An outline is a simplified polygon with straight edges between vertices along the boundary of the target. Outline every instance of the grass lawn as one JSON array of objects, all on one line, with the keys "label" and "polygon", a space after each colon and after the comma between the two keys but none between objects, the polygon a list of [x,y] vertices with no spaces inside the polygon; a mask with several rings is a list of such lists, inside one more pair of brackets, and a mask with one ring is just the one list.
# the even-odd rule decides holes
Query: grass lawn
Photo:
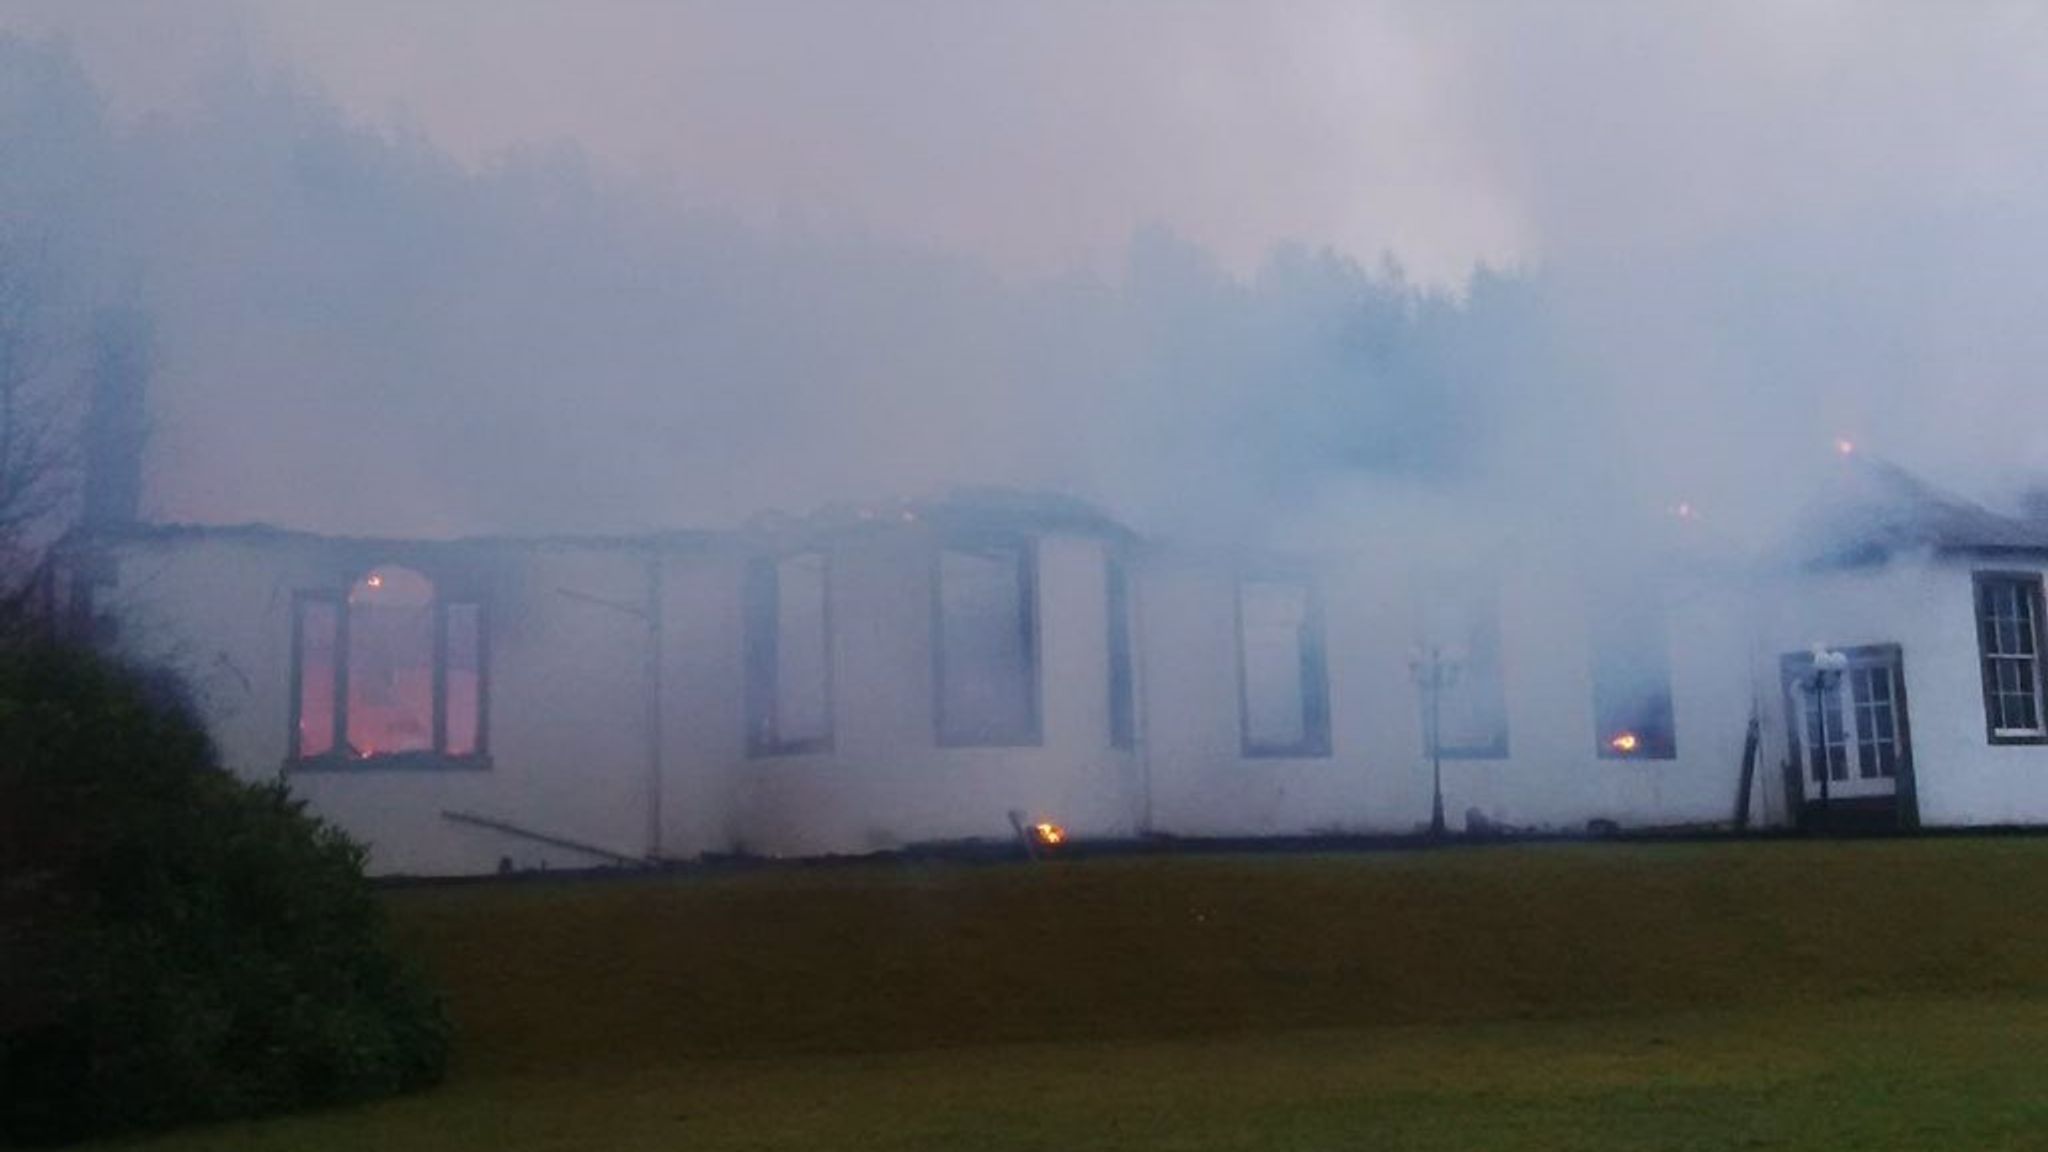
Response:
[{"label": "grass lawn", "polygon": [[1065,861],[1044,866],[894,865],[395,891],[388,898],[401,931],[448,988],[462,1036],[451,1083],[437,1092],[359,1109],[190,1131],[139,1145],[150,1149],[339,1150],[745,1149],[1922,1148],[2048,1147],[2048,838],[1892,842],[1533,846],[1333,857],[1233,856]]}]

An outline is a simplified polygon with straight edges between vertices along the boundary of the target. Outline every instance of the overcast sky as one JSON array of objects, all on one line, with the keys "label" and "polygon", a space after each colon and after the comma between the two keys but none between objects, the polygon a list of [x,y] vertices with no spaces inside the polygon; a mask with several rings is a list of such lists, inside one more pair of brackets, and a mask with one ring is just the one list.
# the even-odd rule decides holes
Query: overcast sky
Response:
[{"label": "overcast sky", "polygon": [[943,245],[1031,273],[1115,260],[1135,225],[1161,222],[1245,267],[1281,238],[1329,244],[1369,261],[1390,250],[1419,275],[1456,280],[1477,260],[1512,262],[1574,246],[1694,242],[1703,234],[1867,196],[2013,197],[2039,185],[2048,84],[2048,5],[1947,0],[1782,0],[1778,2],[1236,0],[749,0],[720,3],[644,0],[184,0],[0,0],[0,26],[69,34],[126,112],[179,107],[203,70],[235,57],[293,71],[368,122],[414,128],[472,162],[510,149],[570,140],[605,165],[663,181],[679,203]]},{"label": "overcast sky", "polygon": [[[963,474],[997,456],[971,431],[1001,413],[1053,447],[1071,438],[1054,417],[1019,416],[1013,398],[1058,383],[1115,377],[1108,363],[1043,364],[1041,376],[975,394],[987,365],[1018,361],[1015,303],[958,306],[946,329],[971,350],[927,348],[905,334],[950,294],[931,286],[982,268],[1014,285],[1070,282],[1080,272],[1114,279],[1127,267],[1133,234],[1155,226],[1248,276],[1275,245],[1294,240],[1374,267],[1389,255],[1418,279],[1457,290],[1476,263],[1544,270],[1573,377],[1603,381],[1618,419],[1582,423],[1642,430],[1665,490],[1749,478],[1800,443],[1864,437],[1907,461],[1968,487],[2048,464],[2048,432],[2030,418],[2041,365],[2048,362],[2048,4],[1784,0],[0,0],[0,30],[66,37],[117,117],[220,116],[220,76],[282,77],[289,92],[319,94],[353,125],[482,172],[513,154],[587,165],[645,211],[698,221],[730,218],[764,238],[823,238],[821,252],[858,237],[899,254],[923,251],[951,270],[903,279],[886,344],[848,338],[814,363],[791,365],[769,337],[729,356],[729,380],[808,374],[857,412],[957,391],[958,407],[922,415],[929,468],[873,487],[941,478],[1054,482],[1096,495],[1086,468]],[[239,401],[226,382],[349,362],[335,382],[434,367],[442,378],[497,382],[504,368],[457,347],[501,331],[519,304],[455,315],[400,355],[347,344],[369,330],[344,294],[271,345],[164,288],[172,332],[166,388],[164,512],[201,517],[301,518],[319,525],[393,525],[385,514],[288,505],[242,492],[236,477],[269,461],[219,462],[200,437]],[[559,349],[562,374],[623,381],[678,363],[656,320],[594,317]],[[619,489],[660,490],[667,467],[643,451],[607,451],[607,432],[537,417],[591,458],[629,461],[612,480]],[[195,274],[260,285],[253,269],[298,260],[295,217],[278,209],[275,251],[205,274],[205,250],[163,249]],[[811,497],[765,483],[729,494],[729,511]],[[916,360],[899,395],[861,391]],[[857,468],[817,473],[814,489],[844,491]],[[919,455],[875,430],[897,460]]]}]

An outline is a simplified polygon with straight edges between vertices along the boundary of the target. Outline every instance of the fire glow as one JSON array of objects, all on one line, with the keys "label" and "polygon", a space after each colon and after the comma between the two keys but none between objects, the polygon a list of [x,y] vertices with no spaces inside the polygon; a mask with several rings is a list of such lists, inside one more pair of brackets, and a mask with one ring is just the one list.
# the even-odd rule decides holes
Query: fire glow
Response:
[{"label": "fire glow", "polygon": [[1624,731],[1613,737],[1608,743],[1610,748],[1617,752],[1624,754],[1632,754],[1639,748],[1639,739],[1634,732]]},{"label": "fire glow", "polygon": [[1048,822],[1038,822],[1031,827],[1032,835],[1039,845],[1046,847],[1055,847],[1064,843],[1067,837],[1064,828],[1059,825]]}]

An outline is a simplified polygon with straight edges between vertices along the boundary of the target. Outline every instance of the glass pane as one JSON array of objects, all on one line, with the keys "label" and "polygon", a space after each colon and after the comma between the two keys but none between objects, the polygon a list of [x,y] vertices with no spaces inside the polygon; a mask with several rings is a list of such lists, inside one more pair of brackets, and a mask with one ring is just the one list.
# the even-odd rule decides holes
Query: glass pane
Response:
[{"label": "glass pane", "polygon": [[777,605],[775,671],[775,719],[779,743],[790,744],[821,742],[830,736],[831,724],[828,680],[827,592],[826,561],[822,555],[810,554],[783,559],[777,566]]},{"label": "glass pane", "polygon": [[1305,633],[1308,617],[1308,589],[1298,584],[1272,582],[1246,583],[1240,587],[1241,634],[1245,713],[1245,741],[1253,747],[1290,748],[1305,744],[1308,738],[1305,669]]},{"label": "glass pane", "polygon": [[1021,554],[1016,549],[992,549],[984,551],[947,550],[941,556],[938,593],[941,655],[940,720],[943,738],[952,743],[1000,743],[1029,739],[1033,733],[1033,679],[1036,674]]},{"label": "glass pane", "polygon": [[446,637],[446,752],[451,755],[474,755],[483,749],[481,728],[483,680],[482,655],[482,613],[479,604],[454,603],[447,606],[445,615]]},{"label": "glass pane", "polygon": [[337,604],[321,601],[300,601],[297,624],[298,630],[299,689],[296,755],[303,757],[317,756],[333,751],[335,738],[335,687],[336,649],[339,614]]},{"label": "glass pane", "polygon": [[348,600],[347,741],[350,755],[361,758],[393,753],[431,750],[433,742],[434,662],[432,584],[421,574],[404,568],[384,567],[372,571],[352,588]]}]

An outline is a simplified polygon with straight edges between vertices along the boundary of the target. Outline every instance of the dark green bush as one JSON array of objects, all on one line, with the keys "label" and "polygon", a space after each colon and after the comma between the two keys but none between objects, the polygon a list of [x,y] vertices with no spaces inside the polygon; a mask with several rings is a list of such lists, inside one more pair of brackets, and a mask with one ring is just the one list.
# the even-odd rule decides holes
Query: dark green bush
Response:
[{"label": "dark green bush", "polygon": [[377,899],[364,880],[362,847],[305,813],[280,785],[242,783],[220,768],[205,732],[173,682],[131,671],[88,653],[47,645],[0,646],[0,1144],[57,1143],[97,1134],[363,1099],[434,1084],[444,1067],[449,1031],[438,999],[389,949]]}]

